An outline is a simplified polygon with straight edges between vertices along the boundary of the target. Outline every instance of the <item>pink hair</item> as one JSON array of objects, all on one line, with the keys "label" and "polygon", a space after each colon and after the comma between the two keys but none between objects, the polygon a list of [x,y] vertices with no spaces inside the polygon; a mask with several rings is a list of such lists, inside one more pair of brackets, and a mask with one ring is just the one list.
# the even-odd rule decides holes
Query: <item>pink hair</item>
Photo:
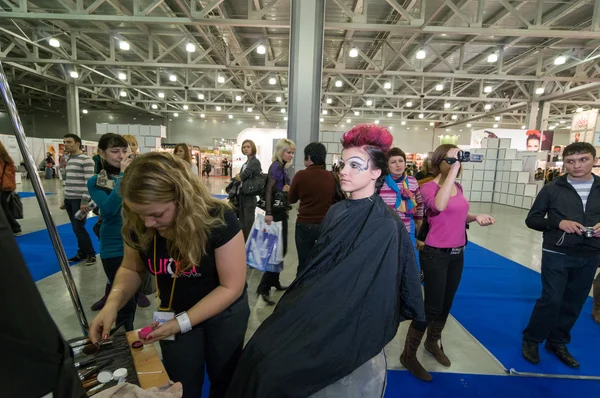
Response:
[{"label": "pink hair", "polygon": [[389,151],[393,142],[393,137],[387,128],[378,126],[373,124],[363,124],[354,127],[343,135],[341,141],[344,149],[356,147],[371,146],[376,147],[385,153]]}]

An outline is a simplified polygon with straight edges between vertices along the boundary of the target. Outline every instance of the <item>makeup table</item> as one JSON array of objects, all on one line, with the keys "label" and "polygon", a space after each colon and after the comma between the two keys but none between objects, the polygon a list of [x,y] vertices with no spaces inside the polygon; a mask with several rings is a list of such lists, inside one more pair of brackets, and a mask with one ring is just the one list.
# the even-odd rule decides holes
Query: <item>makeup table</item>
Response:
[{"label": "makeup table", "polygon": [[[153,372],[162,371],[161,373],[149,374],[138,374],[140,385],[144,390],[153,387],[158,387],[163,386],[169,383],[169,378],[156,349],[153,344],[144,346],[143,350],[134,350],[130,348],[135,366],[137,372]],[[135,341],[139,340],[137,334],[138,330],[127,332],[127,338],[130,346]]]}]

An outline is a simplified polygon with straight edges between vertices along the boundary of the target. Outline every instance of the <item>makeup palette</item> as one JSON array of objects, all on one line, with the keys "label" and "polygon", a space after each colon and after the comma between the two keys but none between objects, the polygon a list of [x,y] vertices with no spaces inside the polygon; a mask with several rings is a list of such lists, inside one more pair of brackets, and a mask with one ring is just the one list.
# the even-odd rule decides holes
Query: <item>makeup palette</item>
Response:
[{"label": "makeup palette", "polygon": [[153,331],[153,327],[151,326],[147,326],[143,328],[138,332],[139,339],[140,338],[145,340],[149,334]]}]

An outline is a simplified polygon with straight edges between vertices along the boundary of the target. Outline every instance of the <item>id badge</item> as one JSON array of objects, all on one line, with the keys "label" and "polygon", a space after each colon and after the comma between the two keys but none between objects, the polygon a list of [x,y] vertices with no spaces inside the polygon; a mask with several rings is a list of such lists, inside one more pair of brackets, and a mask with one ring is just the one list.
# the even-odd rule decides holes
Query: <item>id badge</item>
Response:
[{"label": "id badge", "polygon": [[[153,321],[162,324],[172,319],[174,319],[175,315],[175,312],[171,311],[155,311],[153,314]],[[175,336],[173,335],[162,339],[165,340],[175,340]]]}]

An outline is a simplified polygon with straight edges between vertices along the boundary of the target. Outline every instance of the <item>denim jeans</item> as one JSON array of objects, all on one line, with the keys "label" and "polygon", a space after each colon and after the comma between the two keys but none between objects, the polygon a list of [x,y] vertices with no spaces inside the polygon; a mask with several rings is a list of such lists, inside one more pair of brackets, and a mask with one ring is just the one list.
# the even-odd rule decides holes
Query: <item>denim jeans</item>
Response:
[{"label": "denim jeans", "polygon": [[581,258],[543,251],[542,256],[542,267],[541,271],[542,289],[541,297],[537,301],[530,318],[529,323],[523,333],[524,340],[540,343],[546,340],[551,344],[568,344],[571,339],[570,332],[578,318],[590,291],[600,259],[599,256]]},{"label": "denim jeans", "polygon": [[80,210],[81,200],[79,199],[64,199],[65,209],[67,211],[72,227],[74,233],[77,239],[78,245],[78,253],[79,257],[84,258],[88,256],[92,256],[96,254],[90,236],[85,228],[86,218],[82,220],[75,218],[75,214]]},{"label": "denim jeans", "polygon": [[309,259],[309,255],[319,236],[320,232],[320,224],[311,224],[297,223],[295,230],[295,241],[298,254],[298,262],[297,277],[303,271],[306,266]]}]

